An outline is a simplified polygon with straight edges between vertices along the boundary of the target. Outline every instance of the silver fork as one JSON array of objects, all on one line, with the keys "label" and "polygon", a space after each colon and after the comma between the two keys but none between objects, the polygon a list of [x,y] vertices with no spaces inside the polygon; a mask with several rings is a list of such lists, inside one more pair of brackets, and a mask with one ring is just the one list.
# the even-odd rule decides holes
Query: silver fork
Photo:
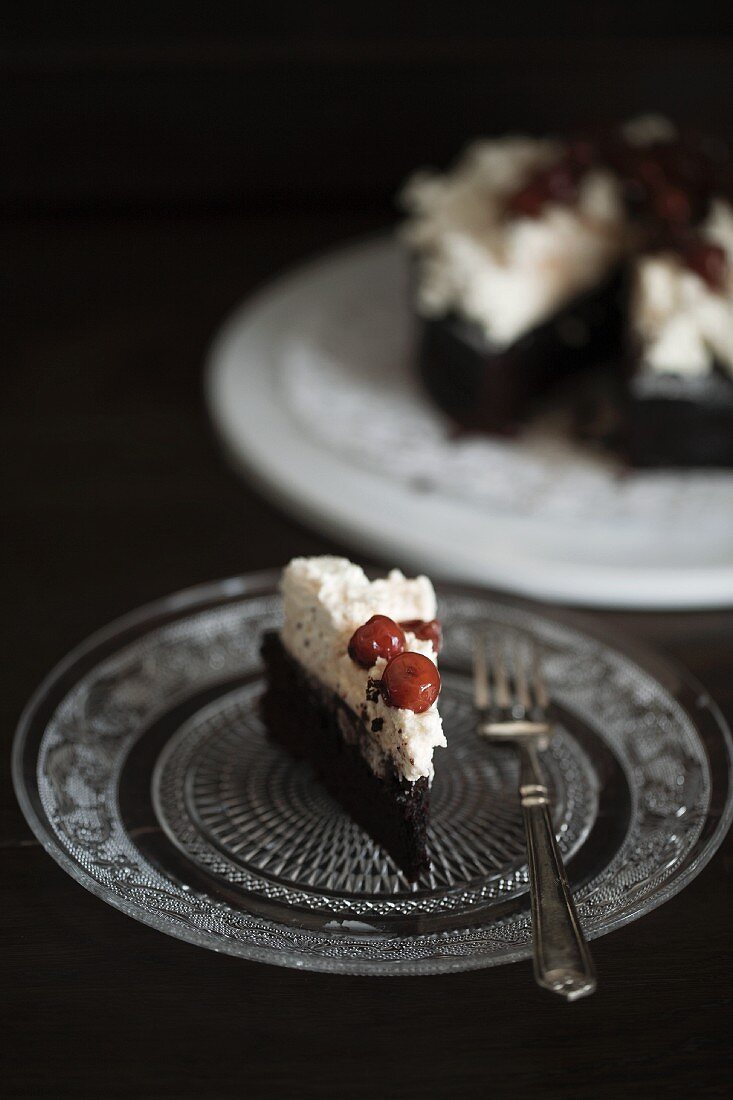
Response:
[{"label": "silver fork", "polygon": [[520,760],[520,780],[519,791],[525,827],[530,881],[535,977],[538,984],[572,1001],[594,992],[596,985],[594,966],[576,911],[551,821],[549,794],[540,770],[539,755],[549,744],[553,730],[547,715],[549,701],[537,646],[529,640],[524,647],[518,637],[513,640],[511,660],[507,661],[504,644],[492,644],[488,661],[486,638],[481,635],[476,639],[474,653],[474,700],[478,715],[477,733],[486,739],[510,742],[516,746]]}]

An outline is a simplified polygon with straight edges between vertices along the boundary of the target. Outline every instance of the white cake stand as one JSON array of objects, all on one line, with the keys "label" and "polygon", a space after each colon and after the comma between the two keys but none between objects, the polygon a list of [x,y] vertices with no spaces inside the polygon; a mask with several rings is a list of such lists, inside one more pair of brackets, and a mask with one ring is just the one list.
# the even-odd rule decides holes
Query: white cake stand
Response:
[{"label": "white cake stand", "polygon": [[724,471],[627,473],[547,432],[514,442],[452,435],[450,426],[425,398],[413,373],[412,334],[404,255],[391,238],[380,237],[331,253],[282,278],[241,307],[225,325],[212,347],[207,374],[207,395],[213,421],[236,467],[296,516],[355,548],[392,564],[562,602],[594,606],[671,609],[733,605],[733,473]]}]

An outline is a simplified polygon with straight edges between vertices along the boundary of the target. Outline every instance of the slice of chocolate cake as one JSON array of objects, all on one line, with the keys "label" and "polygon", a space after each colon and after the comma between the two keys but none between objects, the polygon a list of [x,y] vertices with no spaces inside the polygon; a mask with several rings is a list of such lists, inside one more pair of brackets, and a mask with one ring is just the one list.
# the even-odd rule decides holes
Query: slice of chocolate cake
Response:
[{"label": "slice of chocolate cake", "polygon": [[434,748],[446,745],[436,701],[441,687],[436,662],[441,637],[433,588],[426,576],[408,580],[396,569],[385,578],[370,582],[361,568],[340,557],[295,558],[283,572],[282,585],[284,620],[282,631],[265,636],[262,649],[268,683],[261,706],[269,734],[296,756],[309,760],[327,788],[343,807],[392,857],[411,882],[428,866],[427,829]]},{"label": "slice of chocolate cake", "polygon": [[[512,137],[473,144],[451,170],[441,175],[417,174],[402,193],[409,216],[402,232],[411,254],[418,323],[417,367],[432,399],[464,429],[513,434],[545,401],[551,388],[572,374],[597,372],[604,364],[613,368],[617,418],[625,418],[617,439],[632,466],[733,466],[733,208],[731,204],[731,158],[725,145],[693,132],[681,132],[668,120],[654,114],[588,137],[551,140]],[[630,333],[632,352],[630,370],[626,341]]]}]

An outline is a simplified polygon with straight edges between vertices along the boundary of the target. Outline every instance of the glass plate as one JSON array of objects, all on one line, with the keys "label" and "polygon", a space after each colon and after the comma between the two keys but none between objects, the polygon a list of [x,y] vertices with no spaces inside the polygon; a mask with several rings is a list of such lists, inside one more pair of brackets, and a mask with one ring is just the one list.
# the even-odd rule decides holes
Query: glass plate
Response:
[{"label": "glass plate", "polygon": [[511,748],[481,744],[474,735],[470,688],[471,647],[477,627],[534,637],[542,646],[558,724],[545,765],[554,795],[556,828],[584,927],[591,939],[635,919],[674,895],[701,870],[719,844],[731,817],[730,736],[711,700],[670,666],[563,621],[468,589],[438,589],[445,636],[441,706],[450,748],[437,751],[429,844],[433,868],[414,885],[323,791],[306,764],[294,761],[267,739],[257,708],[263,684],[258,650],[263,631],[278,626],[280,606],[272,573],[209,584],[157,602],[108,627],[69,656],[42,685],[22,717],[14,748],[14,777],[20,805],[42,845],[78,882],[128,915],[179,938],[222,952],[276,964],[345,973],[422,974],[487,966],[527,957],[532,951],[522,822],[517,799],[517,767]]}]

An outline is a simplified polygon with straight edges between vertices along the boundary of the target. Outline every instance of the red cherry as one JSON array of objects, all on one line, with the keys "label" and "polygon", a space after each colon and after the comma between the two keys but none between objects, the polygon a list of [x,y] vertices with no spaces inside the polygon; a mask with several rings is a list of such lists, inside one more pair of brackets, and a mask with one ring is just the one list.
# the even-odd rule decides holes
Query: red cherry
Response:
[{"label": "red cherry", "polygon": [[533,180],[514,193],[509,199],[507,204],[509,212],[516,215],[533,218],[538,217],[547,200],[548,196],[544,180]]},{"label": "red cherry", "polygon": [[416,619],[412,620],[404,621],[400,623],[404,630],[414,634],[418,639],[431,642],[436,653],[440,651],[442,640],[442,627],[440,621],[435,619],[429,621]]},{"label": "red cherry", "polygon": [[664,170],[658,158],[652,155],[648,155],[639,158],[634,174],[652,191],[656,191],[664,188],[666,181]]},{"label": "red cherry", "polygon": [[561,203],[573,203],[577,197],[577,181],[576,174],[570,164],[562,161],[546,170],[545,185],[549,198]]},{"label": "red cherry", "polygon": [[572,204],[577,200],[578,184],[593,157],[593,149],[586,143],[580,142],[568,148],[563,158],[548,167],[536,171],[522,187],[509,197],[507,205],[508,211],[513,214],[528,217],[535,217],[539,216],[545,204],[551,201],[564,204]]},{"label": "red cherry", "polygon": [[392,619],[383,615],[374,615],[354,632],[348,644],[348,654],[354,662],[365,668],[371,668],[380,657],[388,661],[392,658],[402,653],[405,645],[405,637],[402,628]]},{"label": "red cherry", "polygon": [[714,290],[719,290],[723,287],[727,271],[727,257],[723,248],[717,245],[699,240],[690,242],[684,250],[683,257],[686,266],[697,274]]},{"label": "red cherry", "polygon": [[656,192],[653,199],[653,204],[656,212],[663,221],[677,224],[690,222],[692,212],[689,196],[681,188],[669,186]]},{"label": "red cherry", "polygon": [[404,652],[393,658],[385,668],[381,682],[382,693],[388,705],[400,709],[407,709],[420,714],[429,709],[438,697],[441,689],[441,681],[437,666],[427,657],[418,653]]}]

